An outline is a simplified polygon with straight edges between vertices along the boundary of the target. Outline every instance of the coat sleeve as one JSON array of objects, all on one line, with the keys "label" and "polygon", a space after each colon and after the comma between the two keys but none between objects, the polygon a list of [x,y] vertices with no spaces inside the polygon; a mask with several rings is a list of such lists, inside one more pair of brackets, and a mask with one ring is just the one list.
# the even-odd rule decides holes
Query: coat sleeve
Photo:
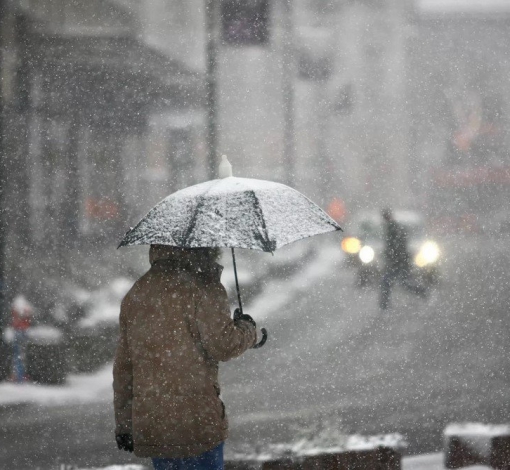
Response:
[{"label": "coat sleeve", "polygon": [[208,286],[200,293],[198,301],[196,303],[196,311],[197,323],[201,344],[209,356],[218,361],[227,361],[240,355],[255,344],[256,340],[256,329],[251,323],[244,321],[240,321],[234,322],[230,315],[230,311],[227,294],[224,287],[221,283],[216,283]]},{"label": "coat sleeve", "polygon": [[119,323],[120,323],[120,333],[114,361],[113,372],[114,407],[116,428],[115,430],[116,434],[132,434],[132,409],[133,387],[133,377],[132,366],[127,336],[127,331],[125,306],[123,301],[121,308]]}]

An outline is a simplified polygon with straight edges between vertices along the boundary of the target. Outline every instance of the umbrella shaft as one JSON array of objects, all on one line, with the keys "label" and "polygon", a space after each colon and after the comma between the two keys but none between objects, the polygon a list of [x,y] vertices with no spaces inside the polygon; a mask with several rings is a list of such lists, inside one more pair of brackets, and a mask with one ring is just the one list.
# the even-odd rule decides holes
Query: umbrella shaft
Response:
[{"label": "umbrella shaft", "polygon": [[241,298],[239,285],[238,280],[237,272],[235,255],[234,248],[231,248],[232,252],[233,263],[235,279],[236,286],[238,299],[240,312],[242,314],[243,312]]}]

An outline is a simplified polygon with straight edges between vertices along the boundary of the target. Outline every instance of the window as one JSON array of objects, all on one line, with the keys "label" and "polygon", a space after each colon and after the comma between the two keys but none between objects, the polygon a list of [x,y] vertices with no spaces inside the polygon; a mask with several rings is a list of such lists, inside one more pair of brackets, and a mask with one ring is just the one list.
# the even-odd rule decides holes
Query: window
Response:
[{"label": "window", "polygon": [[221,4],[222,36],[225,43],[231,45],[262,45],[268,43],[269,39],[269,0],[223,0]]}]

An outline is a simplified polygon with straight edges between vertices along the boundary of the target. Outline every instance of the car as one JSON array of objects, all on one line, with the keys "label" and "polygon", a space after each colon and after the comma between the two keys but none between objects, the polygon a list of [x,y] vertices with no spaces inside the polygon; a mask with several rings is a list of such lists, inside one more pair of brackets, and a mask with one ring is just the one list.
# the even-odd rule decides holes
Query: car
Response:
[{"label": "car", "polygon": [[[377,211],[367,211],[354,215],[346,230],[346,236],[342,239],[341,246],[346,256],[346,263],[357,271],[357,285],[361,287],[371,284],[378,283],[383,271],[384,225],[381,213]],[[427,286],[437,285],[439,279],[439,266],[441,259],[441,250],[437,242],[427,235],[425,218],[420,212],[409,210],[394,210],[393,214],[395,219],[404,229],[407,235],[408,249],[412,258],[412,275],[420,282]]]}]

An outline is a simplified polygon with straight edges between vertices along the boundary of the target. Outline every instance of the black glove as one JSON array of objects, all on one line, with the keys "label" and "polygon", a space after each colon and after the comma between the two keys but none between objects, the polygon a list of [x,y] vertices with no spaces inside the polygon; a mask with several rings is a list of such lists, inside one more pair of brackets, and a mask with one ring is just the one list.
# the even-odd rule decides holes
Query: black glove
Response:
[{"label": "black glove", "polygon": [[117,445],[119,450],[124,450],[129,452],[133,452],[134,448],[132,435],[130,434],[119,434],[121,435],[116,435],[116,439]]},{"label": "black glove", "polygon": [[250,323],[255,327],[256,327],[256,323],[251,316],[243,313],[242,314],[239,308],[234,309],[234,313],[233,317],[234,321],[242,320]]}]

